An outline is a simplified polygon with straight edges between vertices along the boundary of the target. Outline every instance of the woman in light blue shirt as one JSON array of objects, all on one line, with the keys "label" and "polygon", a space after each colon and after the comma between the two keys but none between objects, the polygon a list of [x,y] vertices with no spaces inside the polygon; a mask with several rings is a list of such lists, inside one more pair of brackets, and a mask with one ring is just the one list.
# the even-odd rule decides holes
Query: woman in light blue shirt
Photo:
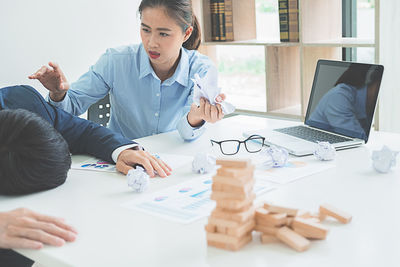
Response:
[{"label": "woman in light blue shirt", "polygon": [[[77,81],[69,85],[59,66],[53,62],[49,63],[50,67],[44,66],[29,78],[38,80],[50,91],[48,99],[50,103],[75,115],[82,115],[92,104],[110,93],[111,113],[108,128],[121,133],[128,138],[133,139],[177,129],[184,140],[192,140],[201,135],[204,130],[203,126],[206,121],[213,123],[223,118],[222,108],[219,104],[215,106],[202,99],[199,107],[192,103],[194,82],[191,80],[197,72],[203,78],[208,72],[217,71],[209,58],[197,52],[200,42],[200,28],[197,19],[193,13],[190,0],[143,0],[138,8],[141,18],[141,44],[109,49],[100,58],[94,66]],[[221,93],[222,99],[226,97]]]}]

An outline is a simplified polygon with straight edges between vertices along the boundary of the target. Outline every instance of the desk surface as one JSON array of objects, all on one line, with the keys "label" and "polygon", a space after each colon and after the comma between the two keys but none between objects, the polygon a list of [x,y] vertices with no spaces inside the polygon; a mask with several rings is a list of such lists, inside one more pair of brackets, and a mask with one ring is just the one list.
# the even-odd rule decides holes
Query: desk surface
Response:
[{"label": "desk surface", "polygon": [[[187,225],[183,225],[124,208],[120,205],[139,196],[130,191],[126,184],[125,176],[118,174],[71,170],[66,183],[58,188],[49,191],[21,197],[0,197],[0,210],[8,210],[23,206],[42,213],[63,217],[79,231],[77,240],[60,248],[46,247],[39,251],[23,250],[17,251],[47,266],[229,266],[392,266],[400,266],[400,167],[388,174],[378,174],[372,169],[370,157],[371,151],[379,149],[385,144],[396,150],[400,150],[400,135],[381,132],[372,132],[368,144],[358,148],[338,152],[335,162],[336,167],[280,187],[276,190],[264,194],[261,198],[281,204],[316,211],[321,203],[328,202],[347,211],[353,215],[353,221],[347,225],[329,223],[330,232],[326,241],[313,241],[309,250],[303,253],[298,253],[282,244],[262,245],[257,237],[248,245],[238,252],[231,252],[207,246],[204,227],[206,218]],[[235,116],[209,126],[207,132],[199,139],[194,142],[186,143],[181,140],[177,132],[172,132],[143,138],[138,141],[150,151],[187,155],[193,155],[208,148],[210,138],[226,138],[231,137],[242,138],[242,131],[270,127],[292,125],[293,122],[245,116]],[[166,179],[152,179],[149,188],[145,193],[150,193],[195,177],[187,168],[182,168],[186,170],[175,170],[173,175]],[[80,160],[84,156],[74,156],[73,161]]]}]

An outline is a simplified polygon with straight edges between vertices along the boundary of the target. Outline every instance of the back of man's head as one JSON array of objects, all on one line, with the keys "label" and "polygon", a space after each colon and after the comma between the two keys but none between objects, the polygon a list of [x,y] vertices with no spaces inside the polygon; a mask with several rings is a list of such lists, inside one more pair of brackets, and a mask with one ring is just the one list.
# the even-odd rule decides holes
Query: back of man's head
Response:
[{"label": "back of man's head", "polygon": [[39,116],[26,110],[20,109],[14,110],[0,110],[0,194],[12,195],[27,194],[54,188],[64,183],[66,179],[68,171],[71,165],[71,158],[67,144],[63,137],[45,120]]}]

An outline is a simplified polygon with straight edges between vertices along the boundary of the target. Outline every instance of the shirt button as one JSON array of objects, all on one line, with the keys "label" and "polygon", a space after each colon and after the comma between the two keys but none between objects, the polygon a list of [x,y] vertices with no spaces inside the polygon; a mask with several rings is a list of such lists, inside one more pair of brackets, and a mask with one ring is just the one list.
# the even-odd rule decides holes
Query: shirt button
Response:
[{"label": "shirt button", "polygon": [[160,93],[157,93],[156,96],[159,97],[160,95]]},{"label": "shirt button", "polygon": [[155,117],[158,117],[159,115],[159,113],[155,113]]}]

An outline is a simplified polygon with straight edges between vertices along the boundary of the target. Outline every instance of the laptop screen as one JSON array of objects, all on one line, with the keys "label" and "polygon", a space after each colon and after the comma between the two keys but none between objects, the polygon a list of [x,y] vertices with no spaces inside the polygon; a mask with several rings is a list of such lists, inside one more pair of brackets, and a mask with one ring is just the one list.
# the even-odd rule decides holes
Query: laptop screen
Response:
[{"label": "laptop screen", "polygon": [[339,61],[319,60],[317,66],[315,74],[306,115],[305,124],[314,127],[350,137],[363,139],[367,142],[374,113],[383,72],[383,65],[355,63]]}]

